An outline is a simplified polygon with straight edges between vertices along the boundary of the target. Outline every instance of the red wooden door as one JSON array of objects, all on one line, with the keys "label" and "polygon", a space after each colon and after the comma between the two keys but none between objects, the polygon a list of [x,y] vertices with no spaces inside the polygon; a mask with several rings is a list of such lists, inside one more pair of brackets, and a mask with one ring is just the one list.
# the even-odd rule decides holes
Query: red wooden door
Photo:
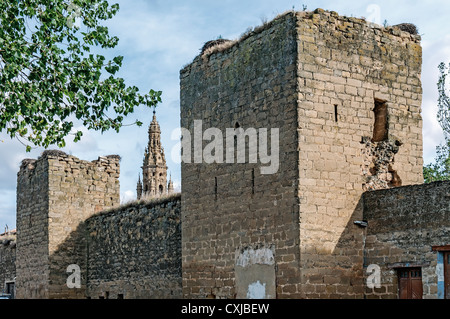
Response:
[{"label": "red wooden door", "polygon": [[444,252],[444,279],[445,295],[444,293],[445,299],[450,299],[450,252],[446,251],[448,252]]},{"label": "red wooden door", "polygon": [[423,291],[421,271],[421,268],[403,268],[398,270],[398,275],[399,297],[401,299],[422,299]]}]

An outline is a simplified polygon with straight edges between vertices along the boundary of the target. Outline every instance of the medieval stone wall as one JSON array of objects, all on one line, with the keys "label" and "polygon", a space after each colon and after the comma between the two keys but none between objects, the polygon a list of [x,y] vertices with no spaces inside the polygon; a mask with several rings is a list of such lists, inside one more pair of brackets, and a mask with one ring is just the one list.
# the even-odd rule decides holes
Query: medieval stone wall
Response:
[{"label": "medieval stone wall", "polygon": [[[379,190],[365,193],[363,198],[364,206],[364,218],[368,224],[365,233],[364,271],[371,264],[379,266],[381,273],[380,287],[369,288],[366,284],[365,293],[368,298],[398,298],[398,281],[396,269],[416,266],[422,269],[423,298],[443,298],[443,287],[438,286],[443,283],[443,268],[438,266],[440,260],[439,251],[433,250],[433,246],[443,246],[449,244],[450,232],[450,182],[437,182],[428,184],[402,187],[386,190]],[[365,272],[366,279],[373,272]]]},{"label": "medieval stone wall", "polygon": [[15,261],[16,263],[16,240],[15,236],[0,236],[0,293],[6,293],[7,291],[6,283],[15,282],[16,272]]},{"label": "medieval stone wall", "polygon": [[[100,157],[93,162],[84,161],[59,151],[46,151],[36,160],[24,160],[18,175],[17,228],[17,252],[16,271],[17,298],[110,298],[176,298],[181,296],[181,255],[180,196],[176,195],[147,202],[138,202],[119,207],[119,179],[120,169],[118,156]],[[14,269],[14,262],[2,247],[2,260]],[[3,279],[8,268],[1,272]]]},{"label": "medieval stone wall", "polygon": [[[115,156],[102,157],[90,163],[57,151],[47,151],[37,160],[24,160],[18,175],[17,198],[17,298],[344,298],[393,297],[396,289],[394,264],[423,264],[426,297],[440,296],[439,280],[435,276],[440,254],[429,247],[446,244],[448,217],[448,183],[383,189],[422,183],[421,57],[420,36],[392,27],[386,28],[319,9],[313,12],[288,12],[244,35],[237,41],[220,40],[209,42],[194,61],[181,70],[181,127],[187,129],[190,135],[183,135],[182,194],[148,203],[140,202],[119,208],[119,158]],[[384,286],[374,291],[366,290],[364,270],[370,264],[380,264]],[[81,286],[73,289],[67,286],[69,264],[80,267]],[[364,219],[370,224],[366,229],[353,223]],[[241,141],[245,146],[245,159],[239,158]],[[276,169],[268,173],[266,169],[272,164]],[[224,135],[232,130],[231,139]],[[421,230],[413,233],[413,226]]]},{"label": "medieval stone wall", "polygon": [[87,296],[91,298],[131,299],[142,298],[181,298],[181,197],[179,194],[146,202],[138,202],[110,211],[104,211],[86,220],[86,233],[88,238],[87,261]]},{"label": "medieval stone wall", "polygon": [[24,160],[18,173],[17,186],[17,210],[16,223],[17,231],[16,266],[16,294],[17,298],[48,298],[49,257],[48,242],[48,205],[49,201],[48,182],[48,174],[49,168],[48,161],[44,160]]},{"label": "medieval stone wall", "polygon": [[[271,276],[264,274],[266,287],[276,284],[276,297],[309,297],[314,298],[363,297],[363,232],[352,222],[362,218],[361,195],[366,190],[422,183],[421,88],[421,55],[420,36],[393,28],[386,28],[368,23],[362,19],[350,18],[319,9],[313,12],[289,12],[245,35],[237,41],[210,41],[198,57],[181,71],[181,125],[195,138],[195,120],[202,120],[203,132],[210,128],[217,128],[224,132],[229,128],[280,128],[279,169],[275,174],[260,175],[258,166],[249,162],[220,164],[203,162],[196,148],[191,143],[192,163],[182,162],[183,248],[183,287],[185,296],[206,297],[231,297],[250,287],[251,283],[240,282],[237,264],[244,252],[273,253]],[[212,137],[208,136],[200,145],[203,150]]]},{"label": "medieval stone wall", "polygon": [[86,276],[85,272],[86,266],[85,250],[86,244],[83,229],[83,222],[95,213],[118,205],[120,200],[119,183],[118,177],[120,173],[119,160],[117,156],[102,157],[92,162],[84,161],[59,151],[46,151],[36,160],[24,160],[18,174],[17,201],[17,298],[79,298],[85,296],[83,289],[69,289],[66,284],[67,276],[67,266],[72,265],[78,265],[81,269],[82,284],[85,291]]},{"label": "medieval stone wall", "polygon": [[302,296],[320,298],[362,297],[362,275],[363,233],[352,221],[361,219],[362,211],[360,200],[363,191],[396,186],[422,183],[422,155],[421,84],[421,54],[420,37],[394,28],[384,28],[359,19],[340,16],[335,12],[326,12],[320,9],[313,12],[297,13],[298,55],[297,71],[298,91],[298,122],[299,178],[298,196],[300,200],[300,238],[302,286]]},{"label": "medieval stone wall", "polygon": [[[184,297],[199,298],[212,297],[221,298],[246,297],[256,291],[261,291],[258,296],[267,298],[298,297],[296,286],[299,282],[299,236],[297,190],[298,163],[297,146],[297,129],[296,58],[297,50],[295,17],[291,15],[271,22],[271,26],[249,35],[238,44],[222,43],[229,48],[218,52],[207,50],[181,71],[181,127],[189,129],[192,139],[195,135],[194,120],[201,120],[203,125],[200,135],[200,150],[195,148],[195,142],[188,146],[192,156],[191,163],[182,162],[182,195],[183,293]],[[256,130],[267,129],[267,152],[271,155],[271,129],[279,129],[279,146],[280,166],[276,174],[262,174],[261,167],[268,166],[259,160],[255,163],[249,163],[249,152],[255,153],[247,142],[245,163],[237,163],[237,140],[244,137],[245,131],[252,128]],[[223,142],[224,148],[232,150],[233,158],[226,158],[224,150],[223,164],[207,164],[202,158],[198,164],[196,158],[210,140],[201,141],[203,132],[210,128],[219,129],[224,135],[215,137]],[[227,143],[225,136],[226,129],[242,128],[244,132]],[[259,274],[252,277],[246,275]]]}]

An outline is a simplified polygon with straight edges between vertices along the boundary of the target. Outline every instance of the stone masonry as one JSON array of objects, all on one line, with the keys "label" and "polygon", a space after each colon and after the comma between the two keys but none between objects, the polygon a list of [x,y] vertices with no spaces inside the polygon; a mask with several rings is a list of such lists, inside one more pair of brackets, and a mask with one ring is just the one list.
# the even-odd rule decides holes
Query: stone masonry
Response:
[{"label": "stone masonry", "polygon": [[16,259],[16,233],[17,232],[13,231],[4,232],[6,233],[0,234],[0,294],[11,294],[14,298],[14,286],[16,274],[16,269],[15,265]]},{"label": "stone masonry", "polygon": [[153,114],[153,118],[148,130],[149,139],[148,144],[145,150],[142,171],[143,180],[141,183],[140,176],[136,187],[137,194],[137,199],[146,198],[153,198],[162,196],[166,196],[173,193],[173,183],[171,179],[167,183],[167,166],[164,151],[161,142],[161,130],[154,111]]},{"label": "stone masonry", "polygon": [[[83,161],[59,151],[45,151],[38,160],[24,160],[18,174],[17,193],[17,260],[16,271],[17,279],[16,286],[18,298],[85,298],[86,270],[86,241],[83,230],[83,224],[85,220],[98,212],[118,205],[120,196],[118,179],[120,172],[118,156],[101,157],[93,162]],[[72,264],[77,264],[81,269],[82,285],[85,289],[69,289],[66,284],[67,276],[67,267]]]},{"label": "stone masonry", "polygon": [[181,209],[180,205],[181,199],[179,193],[146,202],[142,201],[97,214],[86,221],[86,229],[88,240],[87,259],[88,257],[87,294],[90,298],[108,298],[112,299],[121,298],[127,299],[156,298],[181,298]]},{"label": "stone masonry", "polygon": [[[312,14],[302,14],[298,19],[298,94],[299,184],[298,195],[300,199],[300,265],[302,276],[301,295],[308,297],[361,297],[362,230],[352,223],[362,218],[361,196],[371,178],[384,179],[390,183],[398,175],[404,185],[422,183],[422,131],[421,106],[422,92],[420,79],[421,65],[421,54],[420,37],[394,28],[384,28],[370,24],[363,20],[338,16],[335,12],[325,12],[318,10]],[[371,159],[378,171],[365,171],[368,137],[377,147]],[[386,111],[382,120],[377,112],[377,104],[384,104]],[[385,151],[393,145],[402,145],[394,152]],[[392,172],[386,171],[383,176],[379,171],[390,165]],[[387,157],[389,162],[378,165],[379,160]],[[381,125],[384,129],[383,134],[377,134],[377,130]],[[398,184],[381,186],[387,188]]]},{"label": "stone masonry", "polygon": [[[367,190],[423,183],[422,175],[421,60],[420,37],[395,27],[384,28],[359,19],[340,16],[336,13],[318,9],[313,12],[288,12],[244,35],[237,41],[210,42],[193,62],[181,70],[181,127],[186,128],[194,135],[194,120],[202,120],[203,129],[217,128],[224,132],[228,128],[279,128],[279,171],[270,175],[260,175],[260,164],[247,162],[239,164],[182,162],[183,296],[188,297],[234,297],[242,292],[253,293],[254,284],[276,288],[266,296],[281,298],[361,298],[363,294],[363,230],[352,223],[363,218],[361,195]],[[252,257],[246,267],[268,265],[252,283],[243,281],[241,259],[249,253]]]},{"label": "stone masonry", "polygon": [[[59,151],[46,151],[36,160],[24,160],[18,174],[17,227],[17,249],[9,242],[0,246],[1,261],[5,266],[0,273],[2,283],[16,279],[16,297],[21,299],[112,298],[181,298],[181,219],[180,194],[175,194],[151,200],[142,200],[119,206],[119,157],[115,155],[103,157],[91,162],[84,161]],[[73,265],[79,269],[79,286],[71,285],[77,281],[70,279],[74,273]]]},{"label": "stone masonry", "polygon": [[[300,282],[299,261],[299,207],[296,195],[298,174],[297,135],[297,90],[295,53],[297,49],[295,21],[295,15],[288,15],[273,22],[272,26],[223,51],[206,56],[207,52],[181,71],[181,127],[189,129],[193,135],[193,120],[203,120],[203,129],[217,128],[224,132],[228,128],[280,128],[280,165],[278,174],[262,176],[259,164],[226,164],[182,163],[182,195],[183,293],[185,297],[199,297],[232,298],[239,295],[239,282],[235,282],[236,276],[235,267],[240,255],[251,254],[253,260],[259,260],[253,255],[273,253],[272,263],[262,263],[271,267],[271,271],[265,271],[266,278],[259,278],[261,285],[272,286],[277,282],[278,292],[269,294],[276,297],[289,292],[295,293]],[[247,267],[259,267],[260,262],[244,263]],[[244,278],[247,271],[240,269]],[[245,295],[248,287],[242,287]]]},{"label": "stone masonry", "polygon": [[[450,264],[449,181],[422,185],[421,53],[420,38],[408,24],[385,28],[365,21],[318,9],[313,12],[287,12],[231,41],[223,39],[207,42],[198,56],[180,72],[181,127],[185,129],[182,140],[182,193],[119,206],[119,155],[107,156],[91,162],[82,160],[59,151],[46,151],[36,160],[22,160],[17,182],[17,241],[0,242],[0,284],[15,282],[17,298],[380,298],[397,298],[406,292],[404,270],[418,269],[414,279],[416,297],[439,298],[450,297],[450,279],[444,276]],[[73,289],[67,285],[69,265],[80,266],[81,286]],[[374,288],[367,286],[372,265],[380,268],[381,285]],[[276,159],[275,171],[263,170]],[[212,140],[225,148],[210,148]],[[149,145],[159,145],[156,138],[150,138]],[[231,131],[231,137],[220,134]]]},{"label": "stone masonry", "polygon": [[[398,275],[397,270],[412,267],[420,267],[422,272],[423,298],[430,299],[444,298],[444,291],[440,277],[443,277],[443,267],[439,268],[441,253],[432,247],[449,245],[450,239],[450,181],[419,185],[407,186],[386,190],[379,190],[365,193],[363,197],[364,207],[364,218],[368,224],[365,234],[365,246],[364,265],[365,275],[368,276],[367,267],[372,264],[380,266],[381,276],[380,287],[371,289],[366,287],[365,294],[367,298],[398,298]],[[446,249],[450,250],[450,246]]]}]

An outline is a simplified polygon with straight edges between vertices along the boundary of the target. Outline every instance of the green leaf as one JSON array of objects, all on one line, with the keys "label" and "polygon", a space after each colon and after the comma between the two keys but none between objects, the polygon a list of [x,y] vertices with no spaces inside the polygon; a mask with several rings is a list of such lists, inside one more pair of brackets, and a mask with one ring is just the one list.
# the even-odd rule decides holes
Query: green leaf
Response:
[{"label": "green leaf", "polygon": [[[81,30],[71,28],[69,21],[73,21],[75,10],[69,10],[69,1],[27,0],[12,1],[0,0],[0,62],[0,102],[3,108],[0,120],[0,131],[6,131],[11,137],[22,136],[36,146],[65,145],[64,139],[71,131],[74,124],[69,119],[73,116],[83,122],[89,129],[104,131],[112,129],[118,132],[122,126],[126,116],[134,112],[141,105],[154,107],[161,102],[161,92],[152,90],[147,94],[141,95],[137,87],[127,85],[123,79],[115,76],[123,65],[123,56],[114,57],[111,61],[106,61],[104,55],[90,53],[114,48],[120,39],[110,34],[103,21],[113,18],[119,8],[118,4],[109,5],[107,1],[93,0],[94,1],[74,0],[77,12],[82,19]],[[73,140],[78,141],[82,138],[82,132],[77,132]]]}]

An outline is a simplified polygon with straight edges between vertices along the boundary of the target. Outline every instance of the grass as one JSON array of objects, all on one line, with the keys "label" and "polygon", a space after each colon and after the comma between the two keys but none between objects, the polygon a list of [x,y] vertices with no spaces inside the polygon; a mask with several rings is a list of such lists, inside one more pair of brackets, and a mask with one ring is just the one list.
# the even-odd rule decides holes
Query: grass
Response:
[{"label": "grass", "polygon": [[105,214],[109,214],[120,211],[126,210],[132,207],[141,206],[150,206],[148,205],[154,206],[180,199],[181,197],[181,193],[173,193],[175,194],[170,194],[157,197],[144,196],[143,198],[125,203],[122,204],[116,207],[111,208],[96,214],[96,216]]}]

